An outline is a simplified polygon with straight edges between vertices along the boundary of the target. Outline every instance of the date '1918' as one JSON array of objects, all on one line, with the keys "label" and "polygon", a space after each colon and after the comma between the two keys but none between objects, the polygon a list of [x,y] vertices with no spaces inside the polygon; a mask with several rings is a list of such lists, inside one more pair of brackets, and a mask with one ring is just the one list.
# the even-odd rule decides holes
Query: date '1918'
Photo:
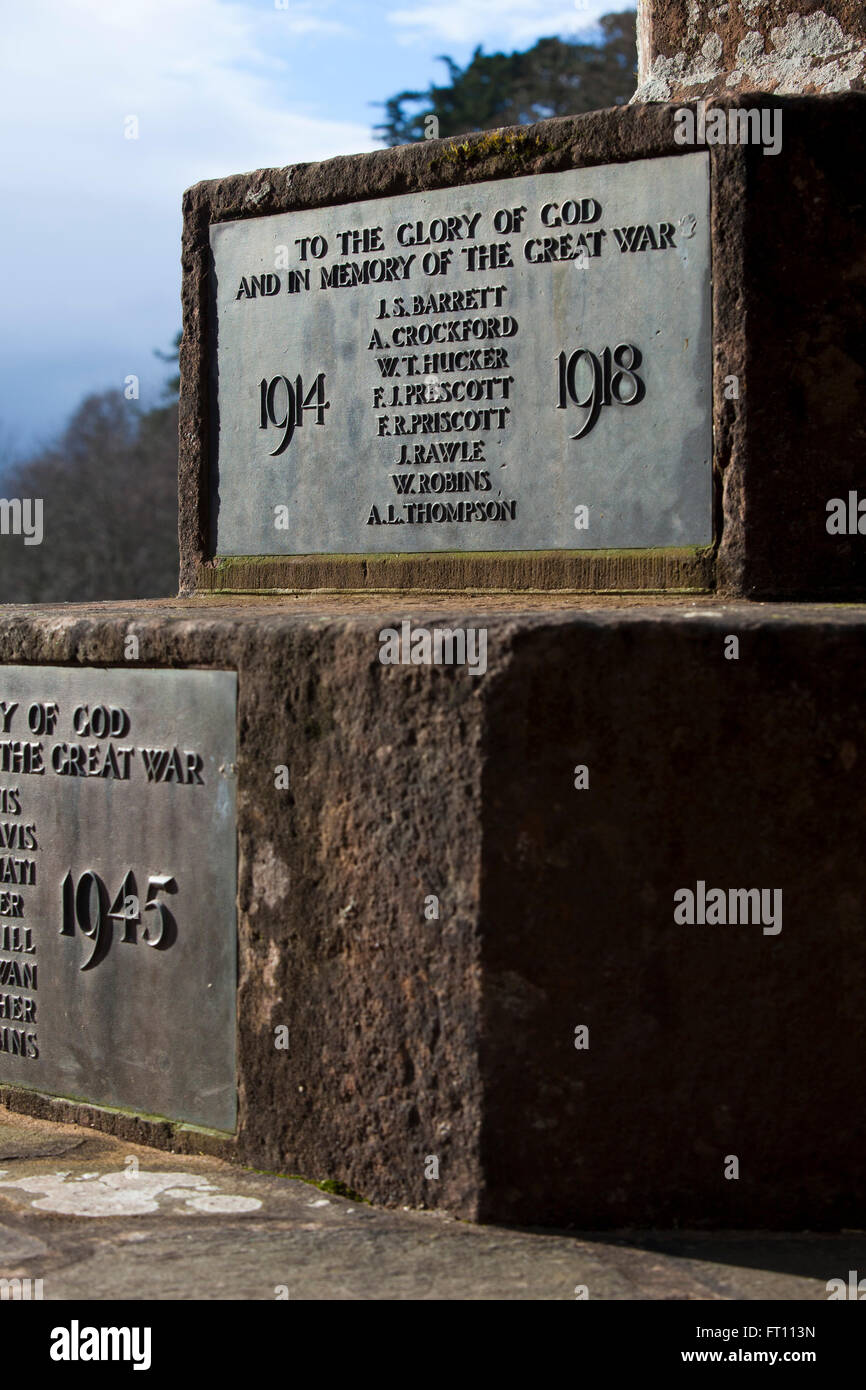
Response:
[{"label": "date '1918'", "polygon": [[[616,404],[629,406],[637,403],[645,397],[645,383],[636,371],[642,361],[641,351],[634,345],[622,343],[613,348],[605,347],[599,356],[583,346],[568,354],[561,352],[557,355],[558,373],[558,409],[565,409],[570,403],[589,412],[578,431],[570,437],[574,440],[587,436],[597,422],[602,407]],[[577,379],[579,371],[584,380],[579,387]],[[586,393],[580,398],[579,391]]]},{"label": "date '1918'", "polygon": [[325,372],[319,372],[308,392],[304,395],[302,376],[298,373],[293,384],[286,376],[276,376],[269,381],[264,377],[260,383],[260,429],[267,429],[271,426],[284,431],[282,439],[269,457],[275,457],[283,453],[291,441],[296,427],[301,427],[304,422],[304,410],[311,409],[315,411],[315,424],[324,425],[324,411],[330,407],[330,402],[325,399]]},{"label": "date '1918'", "polygon": [[169,875],[149,875],[143,909],[140,903],[135,876],[132,870],[128,871],[114,900],[109,908],[109,892],[105,883],[97,873],[88,868],[79,877],[76,885],[72,871],[67,872],[61,886],[62,908],[61,935],[74,937],[76,922],[83,934],[93,942],[93,950],[80,968],[83,972],[96,966],[105,958],[113,940],[113,924],[115,920],[123,923],[122,943],[137,944],[136,924],[141,922],[143,913],[153,912],[155,918],[142,929],[142,941],[149,946],[163,950],[172,945],[176,937],[175,920],[165,903],[158,900],[159,893],[177,893],[176,879]]}]

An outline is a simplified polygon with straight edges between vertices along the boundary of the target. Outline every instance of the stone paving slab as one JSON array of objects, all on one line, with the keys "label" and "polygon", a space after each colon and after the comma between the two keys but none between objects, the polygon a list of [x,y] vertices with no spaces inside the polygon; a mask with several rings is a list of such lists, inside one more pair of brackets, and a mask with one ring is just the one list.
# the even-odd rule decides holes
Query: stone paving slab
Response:
[{"label": "stone paving slab", "polygon": [[826,1281],[866,1267],[866,1234],[622,1233],[604,1236],[471,1225],[434,1213],[387,1210],[325,1192],[311,1183],[243,1169],[211,1157],[167,1154],[77,1126],[56,1125],[0,1109],[0,1278],[42,1278],[45,1300],[275,1300],[574,1300],[579,1285],[595,1300],[827,1300]]}]

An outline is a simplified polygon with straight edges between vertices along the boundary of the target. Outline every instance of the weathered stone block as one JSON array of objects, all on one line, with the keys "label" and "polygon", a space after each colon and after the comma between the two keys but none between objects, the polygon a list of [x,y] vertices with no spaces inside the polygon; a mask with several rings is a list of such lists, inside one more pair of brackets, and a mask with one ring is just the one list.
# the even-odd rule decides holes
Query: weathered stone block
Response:
[{"label": "weathered stone block", "polygon": [[[464,1217],[584,1225],[857,1226],[866,1194],[866,1126],[859,1101],[866,1053],[862,1014],[866,953],[862,928],[865,718],[858,699],[866,674],[864,608],[716,605],[704,600],[610,602],[331,600],[308,598],[291,603],[219,600],[6,610],[0,619],[0,663],[124,668],[124,642],[136,635],[141,667],[236,670],[238,679],[238,1127],[232,1135],[69,1100],[4,1085],[3,1101],[22,1110],[85,1122],[168,1148],[219,1152],[256,1167],[343,1181],[377,1202],[443,1207]],[[407,621],[413,629],[470,628],[487,636],[478,668],[381,663],[382,631]],[[677,921],[685,889],[704,902],[711,890],[764,890],[763,915],[732,923]],[[276,767],[289,767],[289,789],[277,786]],[[279,1027],[289,1029],[289,1048],[274,1045]]]}]

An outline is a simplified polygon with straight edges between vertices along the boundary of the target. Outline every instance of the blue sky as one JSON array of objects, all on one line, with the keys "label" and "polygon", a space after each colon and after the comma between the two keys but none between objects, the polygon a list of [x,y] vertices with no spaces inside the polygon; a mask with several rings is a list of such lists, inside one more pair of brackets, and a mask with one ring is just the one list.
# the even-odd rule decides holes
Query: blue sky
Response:
[{"label": "blue sky", "polygon": [[[203,178],[377,148],[371,129],[382,113],[373,103],[404,89],[423,88],[444,75],[436,55],[447,53],[463,64],[478,43],[488,51],[527,48],[542,35],[586,33],[601,14],[628,8],[628,0],[306,0],[28,0],[23,6],[4,5],[0,95],[2,125],[0,251],[5,272],[0,335],[0,465],[53,437],[86,392],[121,387],[128,374],[140,377],[142,404],[155,404],[167,369],[152,356],[154,347],[168,347],[180,324],[180,208],[183,189]],[[129,116],[138,120],[138,139],[124,138]]]}]

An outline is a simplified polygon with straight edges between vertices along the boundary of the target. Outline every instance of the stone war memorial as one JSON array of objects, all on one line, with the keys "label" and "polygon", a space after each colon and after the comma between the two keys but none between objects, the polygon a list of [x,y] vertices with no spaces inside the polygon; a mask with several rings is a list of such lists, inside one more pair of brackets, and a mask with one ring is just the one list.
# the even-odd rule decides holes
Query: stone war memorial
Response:
[{"label": "stone war memorial", "polygon": [[629,106],[200,182],[184,195],[179,491],[181,588],[177,600],[3,609],[0,620],[0,1099],[10,1110],[106,1131],[131,1142],[339,1184],[378,1205],[437,1209],[473,1221],[585,1228],[861,1229],[866,1198],[864,857],[866,686],[866,22],[850,0],[645,4],[639,6],[639,86]]}]

